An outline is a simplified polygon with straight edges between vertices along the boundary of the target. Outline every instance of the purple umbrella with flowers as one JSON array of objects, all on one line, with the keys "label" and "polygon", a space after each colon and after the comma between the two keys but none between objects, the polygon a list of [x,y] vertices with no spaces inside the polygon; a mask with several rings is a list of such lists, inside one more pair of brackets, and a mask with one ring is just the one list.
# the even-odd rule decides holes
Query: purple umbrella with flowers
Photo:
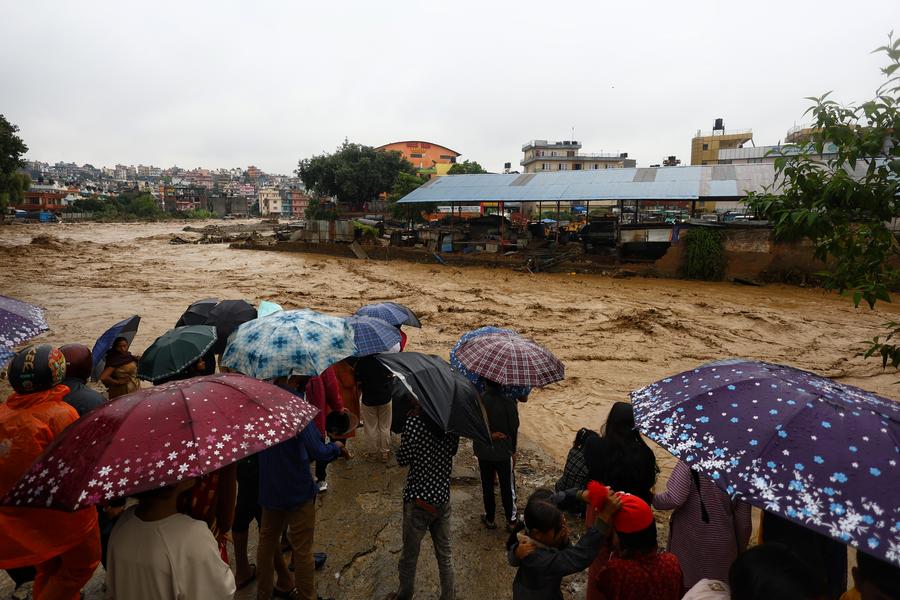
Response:
[{"label": "purple umbrella with flowers", "polygon": [[28,340],[48,330],[48,326],[43,311],[40,307],[6,296],[0,295],[0,367],[4,366],[15,354],[14,348]]},{"label": "purple umbrella with flowers", "polygon": [[662,380],[631,393],[636,421],[640,431],[721,487],[726,493],[900,566],[900,425],[900,404],[864,390],[839,383],[812,373],[781,365],[745,360],[729,360],[710,363]]}]

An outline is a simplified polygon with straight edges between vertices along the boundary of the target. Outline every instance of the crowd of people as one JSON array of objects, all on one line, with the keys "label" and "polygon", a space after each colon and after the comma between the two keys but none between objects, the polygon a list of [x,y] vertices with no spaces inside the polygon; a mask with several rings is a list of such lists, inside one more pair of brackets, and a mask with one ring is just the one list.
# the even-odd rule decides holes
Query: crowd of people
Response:
[{"label": "crowd of people", "polygon": [[[637,431],[630,403],[616,402],[599,431],[579,430],[555,490],[533,490],[520,513],[515,476],[520,403],[528,400],[527,389],[514,395],[494,381],[485,381],[481,397],[492,443],[474,441],[483,492],[483,528],[497,529],[496,486],[499,490],[508,562],[516,570],[511,592],[515,600],[562,599],[561,579],[587,569],[587,600],[763,600],[883,599],[900,597],[897,568],[860,552],[853,572],[854,588],[847,593],[847,547],[773,515],[764,514],[759,543],[751,544],[751,506],[728,496],[710,480],[680,461],[660,490],[656,457]],[[123,498],[71,512],[31,508],[0,507],[0,565],[18,586],[32,580],[36,600],[75,600],[100,563],[104,564],[108,598],[133,600],[227,597],[256,581],[258,598],[317,599],[315,571],[328,557],[313,551],[317,495],[327,491],[327,464],[339,458],[352,458],[346,443],[361,427],[366,460],[387,463],[392,450],[392,374],[372,357],[344,360],[315,377],[281,377],[271,382],[318,407],[318,416],[294,437],[204,477]],[[8,379],[15,392],[0,407],[0,496],[6,493],[62,430],[108,400],[88,385],[93,362],[89,348],[75,343],[56,348],[45,343],[21,349],[8,366]],[[427,533],[431,537],[440,577],[440,599],[456,598],[451,532],[451,470],[460,439],[431,420],[414,399],[406,399],[411,409],[404,417],[395,462],[408,470],[402,497],[402,544],[393,599],[413,599],[421,543]],[[130,352],[128,339],[116,339],[99,377],[110,399],[139,390],[136,368],[139,358]],[[169,380],[193,377],[215,369],[215,357],[203,357]],[[672,511],[666,550],[659,548],[655,510]],[[247,556],[251,522],[258,523],[259,540],[255,563]],[[584,519],[585,533],[573,543],[568,520]],[[236,570],[228,565],[229,540]]]}]

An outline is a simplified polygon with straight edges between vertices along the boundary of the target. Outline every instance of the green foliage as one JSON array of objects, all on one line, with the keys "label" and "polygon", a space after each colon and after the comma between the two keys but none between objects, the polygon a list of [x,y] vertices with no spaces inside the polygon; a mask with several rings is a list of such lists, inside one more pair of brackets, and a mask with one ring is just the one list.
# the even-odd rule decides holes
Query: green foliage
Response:
[{"label": "green foliage", "polygon": [[354,230],[359,232],[359,236],[377,238],[379,233],[378,229],[369,225],[364,224],[357,221],[353,221]]},{"label": "green foliage", "polygon": [[215,213],[206,209],[194,209],[183,213],[182,216],[187,219],[196,219],[201,220],[212,219],[216,217]]},{"label": "green foliage", "polygon": [[413,166],[398,152],[390,152],[378,151],[371,147],[345,141],[334,153],[319,155],[299,161],[297,172],[307,189],[318,195],[335,197],[340,203],[347,203],[355,210],[362,210],[365,204],[374,200],[381,194],[391,190],[400,173],[414,173]]},{"label": "green foliage", "polygon": [[399,174],[394,184],[388,197],[388,202],[391,214],[394,218],[401,219],[406,219],[410,214],[414,214],[414,220],[422,220],[421,214],[423,210],[427,210],[428,205],[424,204],[412,204],[398,205],[397,201],[404,197],[428,181],[428,178],[419,175],[404,172]]},{"label": "green foliage", "polygon": [[94,220],[107,221],[132,220],[154,220],[166,217],[166,215],[152,195],[146,192],[126,192],[114,198],[104,199],[97,197],[83,198],[76,200],[70,208],[70,212],[91,213]]},{"label": "green foliage", "polygon": [[0,218],[4,217],[6,209],[10,203],[17,204],[30,183],[30,178],[17,173],[18,169],[24,166],[23,155],[27,152],[28,148],[23,141],[17,134],[19,128],[7,120],[4,115],[0,114]]},{"label": "green foliage", "polygon": [[323,220],[332,221],[337,220],[339,214],[336,206],[333,202],[329,202],[317,197],[310,198],[310,200],[305,211],[305,218],[308,220]]},{"label": "green foliage", "polygon": [[480,164],[474,161],[465,160],[461,163],[457,163],[450,167],[448,171],[448,175],[465,174],[486,174],[487,172]]},{"label": "green foliage", "polygon": [[726,262],[725,252],[721,235],[717,230],[705,227],[691,228],[683,237],[684,250],[682,270],[684,278],[712,281],[717,281],[723,279]]},{"label": "green foliage", "polygon": [[[844,106],[829,98],[830,92],[810,99],[814,103],[807,111],[815,120],[812,144],[796,146],[797,154],[775,158],[778,187],[750,196],[747,201],[753,210],[773,222],[777,237],[789,239],[809,237],[815,243],[815,256],[828,264],[828,270],[822,274],[824,286],[849,296],[856,307],[864,300],[872,309],[878,301],[891,302],[891,293],[900,281],[900,246],[890,223],[900,215],[900,112],[898,94],[900,87],[900,39],[894,41],[891,33],[887,45],[876,49],[887,56],[889,64],[881,70],[886,80],[877,90],[873,99],[857,105]],[[900,347],[889,342],[898,332],[896,324],[887,324],[890,331],[884,338],[874,337],[865,356],[882,355],[884,365],[900,366]],[[817,157],[829,141],[837,147],[836,155],[824,161]]]}]

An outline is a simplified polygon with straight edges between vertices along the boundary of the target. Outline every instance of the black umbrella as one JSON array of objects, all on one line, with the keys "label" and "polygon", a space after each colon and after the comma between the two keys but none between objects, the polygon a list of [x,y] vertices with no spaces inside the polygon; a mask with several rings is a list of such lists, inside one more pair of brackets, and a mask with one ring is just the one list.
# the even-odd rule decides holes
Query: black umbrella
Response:
[{"label": "black umbrella", "polygon": [[189,325],[204,325],[211,310],[219,303],[218,299],[212,298],[208,298],[193,302],[180,317],[174,327],[179,327]]},{"label": "black umbrella", "polygon": [[375,355],[377,360],[396,376],[403,388],[406,393],[395,393],[393,411],[403,422],[409,406],[407,395],[411,394],[418,400],[424,413],[448,433],[453,433],[490,444],[490,435],[484,410],[477,390],[468,379],[452,370],[449,364],[438,356],[412,352]]},{"label": "black umbrella", "polygon": [[227,346],[228,338],[240,325],[257,318],[257,311],[254,306],[243,300],[223,300],[214,306],[209,312],[204,324],[215,326],[217,331],[217,340],[212,350],[217,354],[222,354]]}]

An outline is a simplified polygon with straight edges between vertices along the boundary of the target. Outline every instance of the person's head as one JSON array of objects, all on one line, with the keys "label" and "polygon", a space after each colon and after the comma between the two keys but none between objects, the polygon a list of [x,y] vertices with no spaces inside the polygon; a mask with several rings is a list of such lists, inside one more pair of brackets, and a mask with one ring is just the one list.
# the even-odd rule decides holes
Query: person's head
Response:
[{"label": "person's head", "polygon": [[616,402],[610,409],[606,422],[603,427],[602,434],[606,437],[613,440],[626,440],[635,438],[637,435],[635,427],[633,407],[630,403],[624,402]]},{"label": "person's head", "polygon": [[181,493],[191,488],[195,485],[195,479],[192,478],[169,485],[132,495],[140,504],[145,506],[149,505],[170,503],[174,504]]},{"label": "person's head", "polygon": [[857,551],[857,565],[852,571],[855,586],[859,592],[862,600],[888,600],[900,598],[900,568],[876,558],[864,552]]},{"label": "person's head", "polygon": [[546,488],[539,488],[529,498],[524,513],[524,526],[529,537],[547,546],[557,548],[563,547],[568,541],[569,535],[569,527],[564,513],[553,503],[549,499],[553,492]]},{"label": "person's head", "polygon": [[9,363],[7,376],[10,384],[18,394],[29,394],[48,390],[60,384],[66,376],[66,358],[59,349],[48,344],[30,345],[19,351]]},{"label": "person's head", "polygon": [[91,374],[93,366],[93,360],[91,351],[88,347],[81,344],[67,344],[59,348],[66,360],[66,376],[72,378],[76,378],[86,382]]},{"label": "person's head", "polygon": [[117,337],[114,341],[112,348],[114,351],[125,354],[124,353],[128,352],[130,345],[128,341],[125,337]]},{"label": "person's head", "polygon": [[657,530],[655,520],[652,520],[650,525],[638,531],[629,533],[622,532],[617,530],[615,533],[615,544],[617,548],[624,556],[654,552],[658,549],[657,536]]},{"label": "person's head", "polygon": [[786,546],[774,543],[766,543],[751,548],[743,553],[732,563],[729,573],[729,583],[733,600],[824,600],[826,593],[825,583],[818,578],[815,572]]},{"label": "person's head", "polygon": [[192,370],[194,373],[203,374],[206,370],[206,364],[205,359],[202,357],[196,361],[192,366]]}]

